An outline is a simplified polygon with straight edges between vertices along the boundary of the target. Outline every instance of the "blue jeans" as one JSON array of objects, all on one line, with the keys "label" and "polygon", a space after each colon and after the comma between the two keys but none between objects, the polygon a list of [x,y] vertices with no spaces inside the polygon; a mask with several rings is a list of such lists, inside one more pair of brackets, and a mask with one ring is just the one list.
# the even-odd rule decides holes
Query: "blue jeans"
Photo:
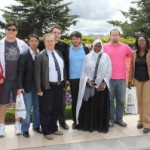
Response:
[{"label": "blue jeans", "polygon": [[[120,79],[114,80],[116,79],[111,79],[110,82],[110,121],[114,122],[117,121],[117,122],[122,121],[123,117],[124,107],[124,101],[126,89],[126,80],[124,79]],[[114,100],[116,100],[116,109],[115,111],[115,107]]]},{"label": "blue jeans", "polygon": [[40,125],[39,109],[39,102],[37,94],[35,90],[33,90],[33,91],[29,93],[25,93],[24,96],[24,100],[26,108],[26,118],[22,120],[21,127],[22,132],[28,131],[28,130],[30,126],[30,114],[33,106],[33,128],[39,127]]}]

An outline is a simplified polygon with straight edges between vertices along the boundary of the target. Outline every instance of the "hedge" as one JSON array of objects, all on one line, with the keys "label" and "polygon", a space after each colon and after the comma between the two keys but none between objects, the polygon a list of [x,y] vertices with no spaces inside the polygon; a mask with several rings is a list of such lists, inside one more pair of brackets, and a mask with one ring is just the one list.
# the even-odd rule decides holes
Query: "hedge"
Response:
[{"label": "hedge", "polygon": [[[14,104],[11,104],[7,109],[5,122],[7,123],[5,124],[14,124],[15,122],[15,117]],[[72,115],[71,114],[71,105],[72,104],[68,103],[66,105],[65,113],[66,119],[71,119]],[[31,115],[32,117],[32,113],[31,111]],[[31,121],[32,123],[32,120]]]},{"label": "hedge", "polygon": [[[125,38],[122,38],[121,36],[120,41],[126,44],[131,46],[135,44],[135,38],[131,37]],[[85,44],[92,44],[96,38],[91,37],[87,36],[83,36],[82,39],[82,43]],[[102,40],[103,43],[106,43],[110,41],[110,38],[108,37],[104,37],[106,38],[100,38],[98,39]],[[69,44],[70,46],[71,42],[70,38],[63,38],[63,42],[64,41],[68,44]]]}]

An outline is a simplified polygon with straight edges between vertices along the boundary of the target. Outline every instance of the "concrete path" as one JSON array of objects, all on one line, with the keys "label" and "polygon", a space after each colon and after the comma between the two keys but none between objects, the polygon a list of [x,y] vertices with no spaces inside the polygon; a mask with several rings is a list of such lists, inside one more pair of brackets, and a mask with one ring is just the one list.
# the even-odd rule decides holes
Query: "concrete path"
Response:
[{"label": "concrete path", "polygon": [[95,132],[90,133],[88,132],[80,131],[76,130],[72,130],[71,126],[73,121],[69,120],[67,122],[71,128],[67,131],[66,131],[60,128],[60,130],[64,132],[64,136],[60,136],[54,135],[54,140],[50,141],[46,139],[40,134],[36,133],[32,131],[32,127],[30,127],[30,138],[25,138],[21,135],[17,137],[14,133],[14,125],[7,125],[5,130],[6,134],[5,138],[0,138],[0,150],[6,150],[13,149],[22,150],[20,149],[29,150],[67,150],[65,149],[72,150],[95,150],[99,149],[104,150],[150,150],[150,134],[146,135],[143,134],[142,129],[139,130],[136,128],[138,117],[137,115],[126,115],[125,114],[124,119],[128,124],[129,125],[125,128],[121,127],[115,124],[114,128],[110,128],[110,131],[106,134]]}]

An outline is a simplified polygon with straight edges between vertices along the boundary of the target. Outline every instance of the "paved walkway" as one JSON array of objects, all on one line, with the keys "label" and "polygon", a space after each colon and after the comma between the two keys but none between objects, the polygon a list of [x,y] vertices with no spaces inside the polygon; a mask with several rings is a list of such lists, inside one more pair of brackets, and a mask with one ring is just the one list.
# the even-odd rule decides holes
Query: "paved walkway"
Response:
[{"label": "paved walkway", "polygon": [[67,150],[65,149],[74,150],[94,150],[98,149],[107,150],[150,150],[150,134],[146,135],[143,134],[142,129],[139,130],[136,128],[138,116],[136,115],[125,115],[124,120],[128,123],[128,127],[126,128],[121,127],[117,125],[110,129],[109,133],[106,134],[95,132],[90,133],[71,129],[72,121],[70,120],[66,122],[70,125],[70,129],[67,131],[60,129],[64,132],[64,136],[59,136],[55,135],[54,140],[50,141],[46,139],[41,135],[32,131],[32,129],[30,129],[30,133],[31,137],[29,138],[25,138],[22,136],[16,136],[14,133],[14,125],[7,125],[6,128],[6,137],[2,138],[0,138],[0,150],[18,149],[18,150],[22,149],[27,150]]}]

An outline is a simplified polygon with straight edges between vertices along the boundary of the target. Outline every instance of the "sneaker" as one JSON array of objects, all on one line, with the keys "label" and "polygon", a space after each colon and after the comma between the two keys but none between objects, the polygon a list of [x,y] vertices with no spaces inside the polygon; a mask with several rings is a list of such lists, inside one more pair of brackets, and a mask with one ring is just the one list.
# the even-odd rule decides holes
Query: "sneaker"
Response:
[{"label": "sneaker", "polygon": [[119,125],[119,126],[126,127],[127,127],[127,122],[126,124],[123,120],[121,121],[116,121],[115,123]]},{"label": "sneaker", "polygon": [[17,122],[16,124],[15,122],[15,134],[17,135],[21,135],[21,124]]},{"label": "sneaker", "polygon": [[0,137],[4,137],[5,135],[5,128],[4,124],[0,124]]},{"label": "sneaker", "polygon": [[114,126],[114,122],[113,121],[109,121],[109,127],[113,127]]},{"label": "sneaker", "polygon": [[72,129],[77,129],[77,124],[74,122],[72,125]]},{"label": "sneaker", "polygon": [[142,129],[143,128],[143,124],[142,123],[138,123],[137,125],[137,129]]}]

